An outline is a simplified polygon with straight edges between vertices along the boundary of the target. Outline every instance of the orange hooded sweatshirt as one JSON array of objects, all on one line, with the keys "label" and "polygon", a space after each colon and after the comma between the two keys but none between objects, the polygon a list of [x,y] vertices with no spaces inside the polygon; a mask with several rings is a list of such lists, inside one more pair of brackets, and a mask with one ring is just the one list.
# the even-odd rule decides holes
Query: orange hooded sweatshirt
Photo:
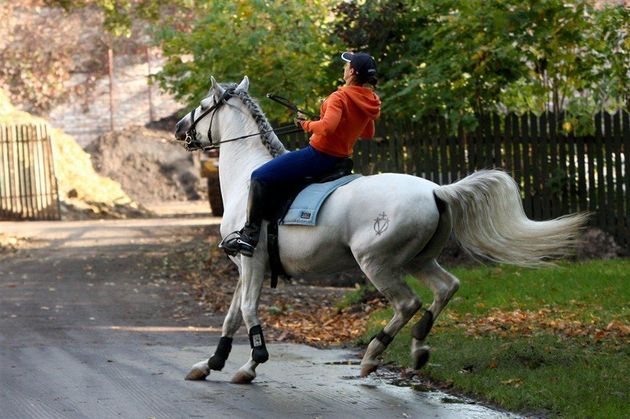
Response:
[{"label": "orange hooded sweatshirt", "polygon": [[325,100],[321,108],[319,121],[302,121],[301,126],[307,132],[313,133],[310,139],[310,145],[320,152],[339,157],[351,157],[353,147],[359,137],[368,139],[373,138],[375,129],[374,120],[380,116],[380,99],[371,89],[360,86],[341,86]]}]

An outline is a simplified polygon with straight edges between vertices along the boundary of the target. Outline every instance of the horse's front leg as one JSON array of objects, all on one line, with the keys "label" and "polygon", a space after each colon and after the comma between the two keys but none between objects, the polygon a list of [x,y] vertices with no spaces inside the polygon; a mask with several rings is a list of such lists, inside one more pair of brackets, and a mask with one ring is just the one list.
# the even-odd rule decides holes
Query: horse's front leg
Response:
[{"label": "horse's front leg", "polygon": [[232,340],[234,335],[240,327],[242,323],[242,318],[240,314],[241,300],[242,281],[239,277],[231,302],[228,312],[223,322],[222,333],[219,343],[215,352],[209,359],[196,363],[186,377],[186,380],[203,380],[209,375],[211,370],[221,371],[224,366],[232,347]]},{"label": "horse's front leg", "polygon": [[232,383],[245,384],[250,383],[256,376],[255,370],[258,365],[267,361],[269,357],[266,347],[260,322],[257,316],[257,313],[265,269],[264,252],[256,252],[252,258],[247,258],[243,257],[242,273],[241,277],[242,283],[242,287],[241,310],[245,324],[248,330],[251,349],[250,357],[246,364],[242,366],[232,378]]}]

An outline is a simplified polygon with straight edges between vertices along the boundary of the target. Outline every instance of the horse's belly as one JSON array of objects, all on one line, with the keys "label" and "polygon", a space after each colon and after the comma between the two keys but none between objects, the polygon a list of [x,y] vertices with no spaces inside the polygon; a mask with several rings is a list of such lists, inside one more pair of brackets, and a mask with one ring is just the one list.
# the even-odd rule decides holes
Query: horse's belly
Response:
[{"label": "horse's belly", "polygon": [[280,258],[287,273],[291,275],[302,275],[307,273],[318,274],[334,273],[356,268],[356,262],[349,248],[340,239],[338,229],[326,227],[286,226],[280,228],[279,235]]}]

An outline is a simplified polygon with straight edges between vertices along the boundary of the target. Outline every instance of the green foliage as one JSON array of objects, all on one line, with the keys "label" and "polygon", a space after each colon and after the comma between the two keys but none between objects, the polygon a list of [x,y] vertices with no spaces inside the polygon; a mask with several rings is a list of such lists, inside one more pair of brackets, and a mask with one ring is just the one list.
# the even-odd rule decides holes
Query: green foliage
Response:
[{"label": "green foliage", "polygon": [[[210,74],[220,81],[239,82],[245,74],[252,79],[251,89],[254,96],[261,97],[269,91],[295,98],[308,99],[307,108],[318,109],[318,99],[333,89],[329,72],[331,55],[324,41],[324,33],[326,10],[322,2],[282,1],[235,1],[217,0],[197,7],[193,27],[189,30],[179,30],[172,26],[163,28],[155,34],[169,60],[157,78],[162,86],[192,105],[197,103],[208,91]],[[273,118],[286,117],[287,110],[279,107],[265,106],[266,113]],[[340,64],[337,70],[339,77],[343,72]]]},{"label": "green foliage", "polygon": [[471,128],[477,123],[472,115],[486,111],[507,110],[520,112],[567,111],[574,126],[580,128],[580,122],[597,110],[628,105],[628,69],[630,65],[629,10],[620,5],[597,10],[586,0],[567,2],[560,0],[506,0],[491,2],[480,0],[456,1],[450,0],[398,1],[368,0],[361,3],[341,3],[335,11],[336,18],[330,38],[351,48],[368,50],[378,59],[383,82],[379,89],[384,100],[385,113],[411,117],[446,115],[454,125],[461,123]]},{"label": "green foliage", "polygon": [[[630,10],[618,4],[597,9],[589,0],[504,0],[489,2],[482,0],[367,0],[356,2],[333,0],[298,1],[228,0],[45,0],[48,4],[60,6],[68,10],[89,5],[99,7],[105,15],[105,27],[116,36],[129,36],[135,21],[150,21],[154,27],[153,36],[168,58],[167,64],[157,78],[161,86],[193,106],[208,88],[208,77],[211,73],[220,81],[239,81],[245,73],[251,77],[254,94],[259,97],[270,91],[290,96],[311,110],[318,110],[318,99],[331,93],[342,72],[338,52],[349,49],[369,51],[378,60],[380,76],[378,91],[382,98],[384,115],[409,119],[445,115],[453,127],[475,128],[477,114],[496,110],[523,112],[563,111],[569,126],[578,133],[592,132],[591,114],[629,106],[630,28]],[[274,118],[285,116],[284,111],[273,105],[264,107]]]}]

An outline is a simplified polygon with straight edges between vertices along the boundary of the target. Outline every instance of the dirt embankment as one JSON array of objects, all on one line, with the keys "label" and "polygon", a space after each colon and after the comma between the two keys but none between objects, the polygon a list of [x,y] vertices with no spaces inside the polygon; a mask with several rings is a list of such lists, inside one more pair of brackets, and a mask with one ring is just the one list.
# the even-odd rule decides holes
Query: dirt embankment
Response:
[{"label": "dirt embankment", "polygon": [[180,145],[175,143],[171,132],[140,127],[133,128],[109,133],[102,136],[85,148],[90,155],[95,168],[99,174],[115,180],[130,197],[142,204],[148,204],[167,201],[183,201],[207,199],[206,189],[199,174],[199,158],[197,154],[188,152]]}]

